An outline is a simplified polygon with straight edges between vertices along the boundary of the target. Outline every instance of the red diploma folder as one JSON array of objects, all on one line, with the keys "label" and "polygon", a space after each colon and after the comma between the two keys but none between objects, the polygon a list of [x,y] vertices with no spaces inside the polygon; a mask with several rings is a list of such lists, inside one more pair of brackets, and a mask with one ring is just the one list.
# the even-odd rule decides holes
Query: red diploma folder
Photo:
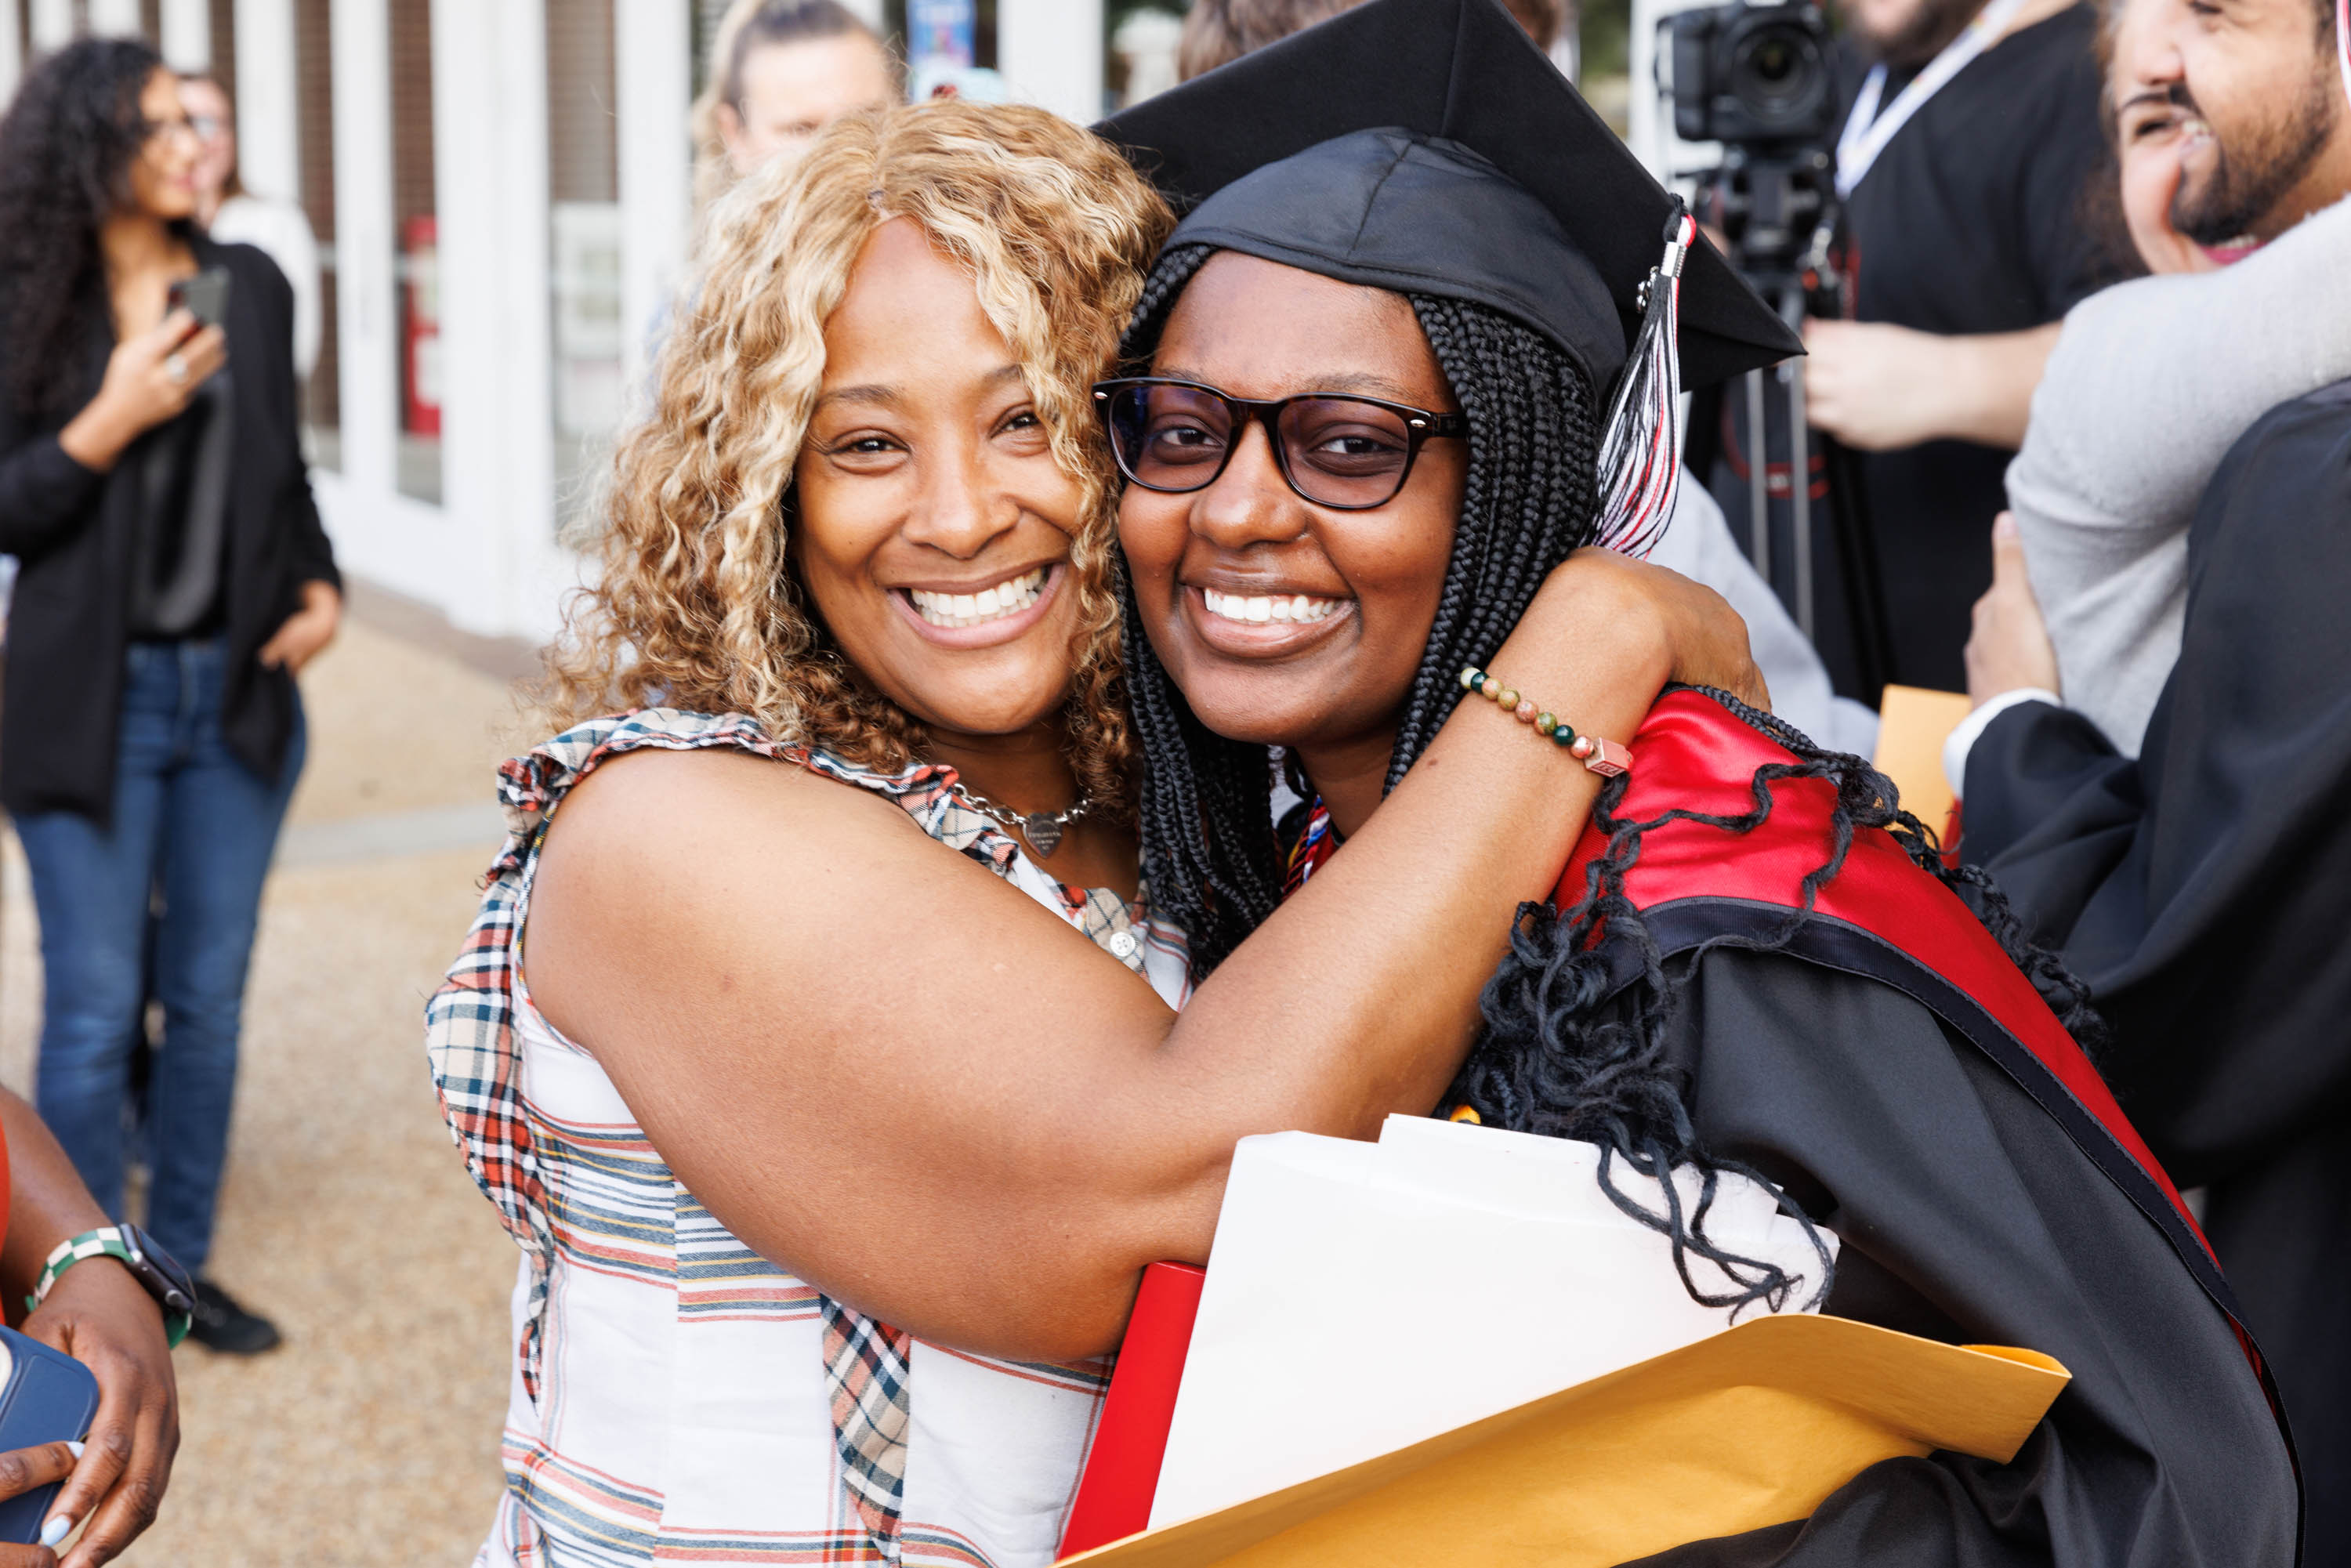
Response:
[{"label": "red diploma folder", "polygon": [[1158,1262],[1146,1269],[1061,1544],[1060,1556],[1069,1557],[1146,1530],[1205,1280],[1205,1270],[1186,1263]]}]

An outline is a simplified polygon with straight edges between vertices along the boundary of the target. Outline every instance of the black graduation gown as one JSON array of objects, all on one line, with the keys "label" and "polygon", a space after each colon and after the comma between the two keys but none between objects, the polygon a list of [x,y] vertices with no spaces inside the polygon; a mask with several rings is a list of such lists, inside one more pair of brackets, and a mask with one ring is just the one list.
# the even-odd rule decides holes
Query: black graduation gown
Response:
[{"label": "black graduation gown", "polygon": [[[1875,833],[1794,939],[1777,952],[1717,947],[1699,956],[1667,1036],[1705,1148],[1762,1170],[1839,1236],[1843,1247],[1828,1312],[1948,1342],[2022,1345],[2057,1357],[2074,1379],[2017,1458],[2006,1466],[1947,1453],[1865,1469],[1803,1522],[1681,1547],[1649,1561],[1679,1568],[2058,1564],[2067,1568],[2289,1564],[2297,1530],[2297,1484],[2286,1439],[2228,1311],[2227,1290],[2162,1179],[2061,1027],[1956,898]],[[1775,935],[1802,874],[1824,854],[1825,783],[1779,784],[1772,823],[1746,836],[1692,822],[1649,833],[1626,889],[1667,953],[1691,954],[1712,937]],[[1651,817],[1668,804],[1717,812],[1741,810],[1756,762],[1789,758],[1775,744],[1757,749],[1709,698],[1670,695],[1637,737],[1628,817]],[[1876,878],[1875,903],[1836,904],[1845,882]],[[1604,947],[1628,985],[1638,964],[1619,940]]]},{"label": "black graduation gown", "polygon": [[2182,651],[2136,761],[2124,758],[2080,716],[2037,703],[2001,715],[1971,751],[1965,783],[1966,857],[1987,866],[2092,990],[2115,1035],[2101,1063],[2135,1121],[2182,1183],[2209,1184],[2208,1230],[2273,1366],[2304,1459],[2309,1505],[2307,1563],[2324,1568],[2351,1563],[2351,381],[2275,408],[2242,437],[2214,476],[2189,538],[2189,587]]}]

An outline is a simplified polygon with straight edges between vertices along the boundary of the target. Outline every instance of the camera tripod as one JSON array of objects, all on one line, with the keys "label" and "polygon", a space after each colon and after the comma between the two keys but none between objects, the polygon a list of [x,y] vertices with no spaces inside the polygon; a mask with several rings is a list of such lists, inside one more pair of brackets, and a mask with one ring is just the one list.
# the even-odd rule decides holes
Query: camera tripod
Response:
[{"label": "camera tripod", "polygon": [[[1819,632],[1813,455],[1819,454],[1823,494],[1817,497],[1833,547],[1861,693],[1873,706],[1892,671],[1889,625],[1862,474],[1852,454],[1834,439],[1809,428],[1803,377],[1794,361],[1749,372],[1722,396],[1741,396],[1747,431],[1748,547],[1758,573],[1782,593],[1804,637],[1817,644]],[[1711,217],[1730,241],[1730,265],[1796,329],[1809,315],[1840,316],[1842,282],[1831,246],[1838,210],[1828,157],[1818,148],[1772,154],[1732,145],[1720,167],[1699,175],[1698,210]],[[1789,521],[1787,589],[1775,572],[1772,437],[1776,422],[1784,432]]]}]

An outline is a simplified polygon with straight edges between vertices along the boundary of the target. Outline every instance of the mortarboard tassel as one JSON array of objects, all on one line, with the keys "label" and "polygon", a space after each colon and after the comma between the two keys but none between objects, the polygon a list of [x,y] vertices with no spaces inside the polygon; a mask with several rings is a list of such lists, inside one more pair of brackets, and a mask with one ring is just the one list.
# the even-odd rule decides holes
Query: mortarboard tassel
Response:
[{"label": "mortarboard tassel", "polygon": [[1659,540],[1674,512],[1680,481],[1678,297],[1683,261],[1696,239],[1696,223],[1677,196],[1667,225],[1664,256],[1643,287],[1644,319],[1608,411],[1600,450],[1601,517],[1594,542],[1635,558],[1645,556]]}]

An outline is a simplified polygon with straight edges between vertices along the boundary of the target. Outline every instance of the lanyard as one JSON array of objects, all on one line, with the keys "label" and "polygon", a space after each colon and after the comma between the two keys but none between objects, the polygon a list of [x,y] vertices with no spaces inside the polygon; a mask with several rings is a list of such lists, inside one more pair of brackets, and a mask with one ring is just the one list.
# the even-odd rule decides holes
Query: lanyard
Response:
[{"label": "lanyard", "polygon": [[1886,146],[1938,89],[1990,47],[2022,6],[2023,0],[1991,0],[1896,98],[1882,115],[1877,111],[1888,69],[1882,62],[1869,71],[1837,144],[1836,190],[1841,198],[1849,197]]}]

